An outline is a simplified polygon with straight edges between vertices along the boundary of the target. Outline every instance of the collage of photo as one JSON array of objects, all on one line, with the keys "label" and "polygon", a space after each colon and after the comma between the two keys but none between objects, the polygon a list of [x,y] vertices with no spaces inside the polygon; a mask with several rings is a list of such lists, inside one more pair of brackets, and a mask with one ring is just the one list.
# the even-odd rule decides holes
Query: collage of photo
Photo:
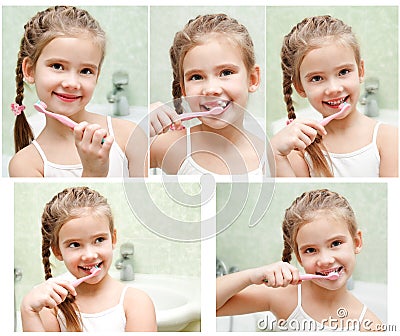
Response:
[{"label": "collage of photo", "polygon": [[396,334],[400,327],[394,304],[400,293],[396,264],[397,210],[400,191],[398,148],[399,102],[399,7],[395,5],[271,5],[259,5],[46,5],[2,5],[2,147],[1,203],[8,245],[1,248],[5,259],[5,306],[0,325],[2,335],[27,332],[186,332],[204,334],[274,332],[382,332]]}]

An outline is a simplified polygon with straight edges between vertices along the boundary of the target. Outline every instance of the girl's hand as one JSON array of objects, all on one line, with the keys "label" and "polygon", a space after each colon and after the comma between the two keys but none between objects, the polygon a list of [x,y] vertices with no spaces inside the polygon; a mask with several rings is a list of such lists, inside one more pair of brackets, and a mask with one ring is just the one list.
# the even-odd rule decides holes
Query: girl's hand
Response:
[{"label": "girl's hand", "polygon": [[253,269],[250,275],[250,281],[254,284],[265,284],[266,286],[275,288],[278,287],[285,287],[289,285],[297,285],[301,281],[299,272],[297,268],[286,262],[281,261],[269,265]]},{"label": "girl's hand", "polygon": [[304,151],[315,139],[318,133],[323,136],[327,134],[325,129],[318,121],[312,120],[299,120],[295,119],[271,138],[271,145],[273,149],[275,155],[287,156],[294,150]]},{"label": "girl's hand", "polygon": [[111,135],[107,135],[107,131],[96,124],[90,124],[86,122],[81,122],[74,128],[75,144],[83,166],[83,172],[82,177],[103,177],[107,176],[109,168],[109,155],[114,139]]},{"label": "girl's hand", "polygon": [[77,295],[76,290],[68,280],[63,280],[52,278],[45,282],[33,288],[24,298],[21,304],[21,311],[28,311],[38,313],[45,307],[51,309],[55,307],[64,301],[69,293],[75,296]]},{"label": "girl's hand", "polygon": [[173,123],[173,129],[180,129],[182,126],[181,121],[174,122],[179,116],[175,110],[164,104],[158,102],[150,105],[150,137],[153,137],[160,134],[167,132]]}]

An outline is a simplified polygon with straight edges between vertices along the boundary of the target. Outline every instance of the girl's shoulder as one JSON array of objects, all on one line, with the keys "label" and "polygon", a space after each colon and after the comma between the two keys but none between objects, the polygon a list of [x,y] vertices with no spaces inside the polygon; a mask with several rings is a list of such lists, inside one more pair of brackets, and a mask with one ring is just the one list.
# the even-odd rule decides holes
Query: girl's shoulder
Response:
[{"label": "girl's shoulder", "polygon": [[43,177],[43,161],[39,153],[34,145],[31,144],[17,152],[12,158],[9,163],[9,173],[10,177]]},{"label": "girl's shoulder", "polygon": [[124,308],[127,322],[125,331],[157,331],[155,308],[153,302],[147,293],[137,288],[129,287],[126,291],[124,302]]}]

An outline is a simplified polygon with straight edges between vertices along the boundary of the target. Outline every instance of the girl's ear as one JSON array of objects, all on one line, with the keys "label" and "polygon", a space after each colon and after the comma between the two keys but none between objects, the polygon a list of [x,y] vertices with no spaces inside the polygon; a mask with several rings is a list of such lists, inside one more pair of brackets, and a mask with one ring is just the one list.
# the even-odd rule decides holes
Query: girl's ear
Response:
[{"label": "girl's ear", "polygon": [[112,236],[112,249],[115,249],[117,241],[117,236],[116,229],[114,229]]},{"label": "girl's ear", "polygon": [[259,65],[255,65],[249,75],[249,86],[248,91],[251,92],[255,92],[258,88],[260,84],[261,77],[260,76],[260,69]]},{"label": "girl's ear", "polygon": [[359,230],[358,230],[354,238],[354,250],[356,254],[360,253],[361,252],[363,243],[362,238],[362,232]]},{"label": "girl's ear", "polygon": [[25,57],[23,60],[22,65],[22,69],[25,80],[30,84],[32,84],[35,82],[34,77],[34,67],[33,67],[31,59],[29,57]]},{"label": "girl's ear", "polygon": [[307,96],[301,84],[297,83],[293,83],[293,85],[296,91],[302,98],[306,98]]},{"label": "girl's ear", "polygon": [[364,65],[364,61],[365,60],[361,59],[359,69],[359,79],[361,84],[364,80],[365,72]]},{"label": "girl's ear", "polygon": [[57,247],[59,246],[51,246],[52,253],[53,253],[57,260],[58,259],[59,261],[63,261],[63,258],[59,248]]}]

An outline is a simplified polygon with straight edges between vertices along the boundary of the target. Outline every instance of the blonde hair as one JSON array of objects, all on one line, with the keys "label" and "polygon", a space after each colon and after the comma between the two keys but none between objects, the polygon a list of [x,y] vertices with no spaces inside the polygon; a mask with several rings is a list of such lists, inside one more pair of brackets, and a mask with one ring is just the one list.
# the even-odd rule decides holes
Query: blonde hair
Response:
[{"label": "blonde hair", "polygon": [[[101,195],[97,192],[87,187],[76,187],[65,189],[53,197],[51,201],[46,204],[42,216],[42,261],[44,268],[45,276],[45,280],[52,278],[50,258],[52,248],[59,249],[59,233],[62,226],[67,222],[73,219],[89,215],[105,216],[109,222],[110,233],[113,234],[114,230],[114,223],[111,209],[106,198]],[[66,321],[66,327],[68,331],[82,331],[82,325],[79,310],[74,302],[74,298],[70,294],[58,307],[64,314]]]},{"label": "blonde hair", "polygon": [[173,43],[170,49],[170,59],[173,72],[172,92],[175,108],[178,114],[183,112],[181,105],[182,89],[184,81],[183,72],[183,61],[187,53],[194,47],[202,44],[206,42],[210,35],[216,34],[221,35],[227,38],[239,48],[242,54],[244,63],[248,71],[251,71],[255,64],[255,55],[253,42],[245,26],[241,24],[236,20],[225,14],[209,14],[198,16],[194,19],[189,20],[182,30],[176,33]]},{"label": "blonde hair", "polygon": [[[100,68],[104,58],[106,41],[104,32],[97,21],[85,10],[70,6],[55,6],[39,12],[26,23],[24,27],[25,32],[21,40],[15,72],[16,74],[16,92],[15,103],[22,106],[24,95],[24,77],[22,68],[22,64],[25,58],[29,58],[32,65],[34,67],[44,47],[54,39],[60,36],[64,36],[79,37],[83,35],[90,36],[99,47],[102,52],[102,57],[98,68]],[[16,117],[14,128],[14,135],[15,153],[30,144],[34,137],[33,133],[23,111],[21,114]]]},{"label": "blonde hair", "polygon": [[[360,47],[352,28],[340,20],[327,15],[323,16],[316,16],[303,19],[300,23],[293,27],[289,34],[284,37],[281,53],[281,66],[283,73],[283,93],[288,115],[288,119],[295,119],[296,116],[292,98],[293,89],[292,84],[300,88],[302,87],[300,77],[300,66],[306,55],[312,50],[319,48],[328,41],[332,41],[352,48],[354,52],[356,62],[360,71],[361,64]],[[311,158],[313,168],[317,176],[325,176],[332,177],[333,175],[328,163],[322,152],[325,148],[320,137],[317,138],[306,150]]]},{"label": "blonde hair", "polygon": [[284,246],[282,254],[282,261],[290,263],[293,251],[299,261],[300,259],[296,239],[298,231],[303,225],[312,221],[323,213],[327,216],[339,219],[347,224],[350,233],[352,237],[356,236],[358,228],[354,212],[349,203],[344,197],[337,193],[326,189],[322,189],[305,192],[294,200],[290,207],[286,209],[282,226]]}]

